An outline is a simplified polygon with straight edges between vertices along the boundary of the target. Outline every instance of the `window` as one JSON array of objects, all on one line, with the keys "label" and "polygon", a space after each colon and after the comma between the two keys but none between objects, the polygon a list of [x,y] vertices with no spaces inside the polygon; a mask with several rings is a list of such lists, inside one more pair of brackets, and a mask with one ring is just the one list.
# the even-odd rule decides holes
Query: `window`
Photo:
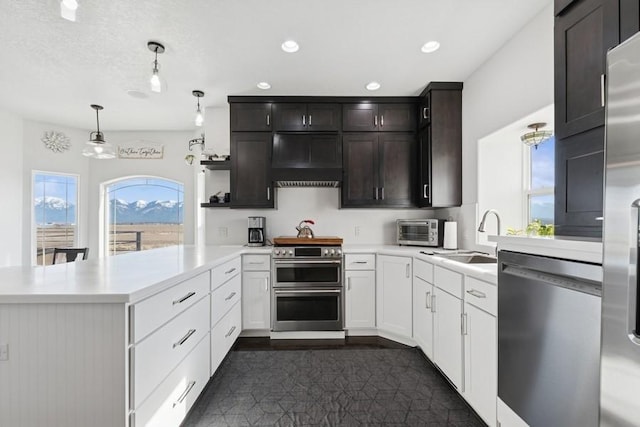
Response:
[{"label": "window", "polygon": [[547,140],[536,148],[530,148],[530,168],[528,189],[525,194],[527,210],[527,224],[539,220],[541,224],[554,224],[554,165],[555,137],[553,136]]},{"label": "window", "polygon": [[166,179],[146,177],[136,177],[123,179],[110,183],[106,188],[106,235],[107,254],[114,255],[126,252],[144,250],[175,245],[183,243],[183,212],[184,190],[183,184]]},{"label": "window", "polygon": [[78,197],[78,176],[38,172],[33,174],[33,215],[35,226],[35,264],[40,265],[50,265],[52,261],[53,247],[72,247],[77,246],[78,238],[77,213]]}]

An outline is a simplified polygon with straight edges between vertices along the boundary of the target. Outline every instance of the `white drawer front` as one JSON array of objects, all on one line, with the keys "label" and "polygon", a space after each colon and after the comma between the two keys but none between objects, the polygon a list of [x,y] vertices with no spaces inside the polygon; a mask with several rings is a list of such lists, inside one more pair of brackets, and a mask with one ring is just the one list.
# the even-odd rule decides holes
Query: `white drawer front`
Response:
[{"label": "white drawer front", "polygon": [[449,270],[439,266],[435,266],[434,271],[434,284],[438,287],[459,298],[462,299],[463,289],[463,274]]},{"label": "white drawer front", "polygon": [[375,254],[345,254],[344,259],[344,270],[375,270]]},{"label": "white drawer front", "polygon": [[210,284],[210,272],[208,271],[178,284],[147,299],[135,304],[131,308],[131,329],[132,333],[131,344],[139,341],[178,314],[194,304],[209,292]]},{"label": "white drawer front", "polygon": [[250,254],[248,255],[243,255],[242,260],[242,267],[243,271],[269,271],[271,268],[270,255],[262,255]]},{"label": "white drawer front", "polygon": [[210,340],[208,334],[197,345],[193,350],[134,413],[135,427],[152,427],[179,426],[187,413],[209,380],[209,352]]},{"label": "white drawer front", "polygon": [[238,275],[223,285],[212,292],[211,297],[211,327],[215,326],[222,318],[241,298],[241,293],[242,285],[241,276]]},{"label": "white drawer front", "polygon": [[181,314],[159,330],[132,348],[132,407],[137,408],[144,400],[167,375],[194,347],[209,331],[209,297],[205,297],[199,301],[192,307]]},{"label": "white drawer front", "polygon": [[237,303],[232,309],[211,331],[211,375],[213,375],[239,335],[241,330],[242,315],[241,310],[241,304]]},{"label": "white drawer front", "polygon": [[213,268],[212,272],[211,285],[212,285],[211,289],[214,290],[229,280],[237,275],[241,273],[241,257],[237,257],[217,267]]},{"label": "white drawer front", "polygon": [[414,259],[414,276],[418,277],[423,280],[433,285],[434,265],[423,260],[418,259]]},{"label": "white drawer front", "polygon": [[497,317],[497,287],[493,284],[476,279],[472,277],[466,277],[465,282],[465,293],[464,297],[465,301]]}]

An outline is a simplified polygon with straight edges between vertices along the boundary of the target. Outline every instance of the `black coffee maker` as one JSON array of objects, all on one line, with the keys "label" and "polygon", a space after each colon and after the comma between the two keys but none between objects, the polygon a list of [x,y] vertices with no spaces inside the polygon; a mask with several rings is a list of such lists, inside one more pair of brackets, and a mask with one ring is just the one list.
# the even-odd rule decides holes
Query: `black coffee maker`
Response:
[{"label": "black coffee maker", "polygon": [[248,217],[248,246],[264,246],[265,244],[266,217]]}]

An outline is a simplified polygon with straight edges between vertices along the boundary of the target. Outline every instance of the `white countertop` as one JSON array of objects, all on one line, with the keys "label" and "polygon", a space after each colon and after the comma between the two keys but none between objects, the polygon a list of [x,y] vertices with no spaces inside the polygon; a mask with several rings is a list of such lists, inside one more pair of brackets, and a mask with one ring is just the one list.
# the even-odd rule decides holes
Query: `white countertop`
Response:
[{"label": "white countertop", "polygon": [[[233,246],[176,246],[88,260],[42,267],[10,267],[0,268],[0,304],[7,303],[134,303],[169,287],[195,276],[242,254],[271,254],[272,247],[249,247],[237,245]],[[497,264],[464,264],[432,255],[420,254],[430,248],[392,245],[344,245],[343,253],[373,253],[377,254],[415,257],[495,284],[497,280]]]},{"label": "white countertop", "polygon": [[487,238],[491,241],[497,242],[499,250],[506,250],[525,253],[547,256],[591,263],[602,264],[603,252],[602,242],[597,239],[559,236],[541,237],[513,236],[490,236]]},{"label": "white countertop", "polygon": [[497,284],[497,264],[466,264],[440,257],[437,254],[433,255],[427,255],[420,252],[428,252],[437,248],[407,246],[389,245],[343,245],[343,253],[347,254],[354,253],[375,253],[384,255],[409,256],[424,260],[435,265],[439,265],[482,280]]},{"label": "white countertop", "polygon": [[210,269],[243,253],[270,253],[270,248],[252,248],[239,246],[176,246],[101,258],[97,258],[42,267],[12,267],[0,268],[0,303],[45,303],[124,303],[137,301]]}]

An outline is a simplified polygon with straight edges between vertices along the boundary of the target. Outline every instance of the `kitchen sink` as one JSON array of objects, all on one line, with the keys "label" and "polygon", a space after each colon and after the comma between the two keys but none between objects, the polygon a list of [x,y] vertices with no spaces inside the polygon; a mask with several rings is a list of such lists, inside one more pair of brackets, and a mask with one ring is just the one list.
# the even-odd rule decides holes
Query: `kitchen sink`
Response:
[{"label": "kitchen sink", "polygon": [[493,264],[497,263],[497,258],[483,254],[439,254],[436,256],[448,259],[467,264]]}]

